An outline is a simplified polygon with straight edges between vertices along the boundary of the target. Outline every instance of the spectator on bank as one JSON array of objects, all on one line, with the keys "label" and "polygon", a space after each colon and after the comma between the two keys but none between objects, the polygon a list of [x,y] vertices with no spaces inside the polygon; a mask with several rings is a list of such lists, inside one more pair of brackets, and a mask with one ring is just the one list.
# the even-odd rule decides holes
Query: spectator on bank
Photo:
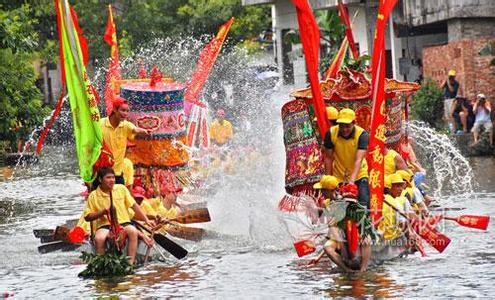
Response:
[{"label": "spectator on bank", "polygon": [[474,142],[475,144],[479,142],[479,138],[481,131],[482,126],[489,134],[489,140],[490,146],[493,146],[493,126],[491,118],[491,105],[489,101],[486,101],[486,96],[483,94],[478,94],[477,97],[476,102],[473,109],[475,116],[475,120],[474,125],[472,130],[474,138]]},{"label": "spectator on bank", "polygon": [[458,132],[458,133],[462,131],[466,133],[470,132],[475,120],[475,116],[473,111],[473,107],[469,101],[465,97],[457,96],[453,102],[451,114],[454,120],[454,132]]},{"label": "spectator on bank", "polygon": [[451,108],[454,100],[458,94],[462,94],[462,90],[459,83],[456,79],[456,71],[452,69],[448,73],[448,78],[442,83],[441,87],[444,92],[444,118],[447,123],[450,124],[454,123],[451,114]]}]

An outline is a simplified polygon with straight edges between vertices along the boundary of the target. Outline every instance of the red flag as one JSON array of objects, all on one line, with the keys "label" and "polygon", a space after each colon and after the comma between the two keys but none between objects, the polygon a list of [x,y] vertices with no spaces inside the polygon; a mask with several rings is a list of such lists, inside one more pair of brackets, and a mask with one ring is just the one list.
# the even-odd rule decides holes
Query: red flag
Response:
[{"label": "red flag", "polygon": [[198,98],[201,91],[203,87],[223,44],[223,43],[234,20],[233,16],[224,24],[220,27],[219,31],[216,36],[203,50],[198,61],[194,71],[189,82],[188,82],[186,91],[184,97],[185,100],[194,103],[198,103]]},{"label": "red flag", "polygon": [[349,45],[350,48],[354,59],[358,59],[359,57],[359,52],[355,43],[355,41],[353,35],[347,7],[343,4],[341,0],[338,0],[338,8],[341,20],[345,27],[346,27],[345,32]]},{"label": "red flag", "polygon": [[310,82],[314,107],[320,134],[323,139],[328,129],[328,122],[326,114],[326,107],[322,96],[319,82],[318,71],[320,40],[320,33],[319,28],[314,16],[311,8],[306,0],[292,0],[292,2],[296,8],[301,40],[303,47],[308,75]]},{"label": "red flag", "polygon": [[372,112],[370,137],[368,149],[368,155],[370,194],[370,203],[371,215],[375,224],[379,221],[381,217],[383,202],[384,172],[384,152],[385,134],[386,130],[385,125],[385,92],[384,88],[385,74],[385,27],[389,16],[398,0],[384,0],[379,3],[372,59],[372,101],[373,105]]},{"label": "red flag", "polygon": [[335,78],[337,73],[339,70],[348,46],[348,40],[346,36],[343,40],[341,45],[330,66],[326,72],[324,79],[325,81],[331,78]]},{"label": "red flag", "polygon": [[121,78],[119,63],[119,56],[117,39],[116,30],[115,24],[113,18],[111,5],[108,5],[108,15],[107,24],[104,36],[104,40],[110,47],[110,57],[109,68],[107,73],[105,89],[105,103],[107,116],[109,116],[114,108],[112,104],[118,92],[115,88],[114,81],[116,80],[120,80]]}]

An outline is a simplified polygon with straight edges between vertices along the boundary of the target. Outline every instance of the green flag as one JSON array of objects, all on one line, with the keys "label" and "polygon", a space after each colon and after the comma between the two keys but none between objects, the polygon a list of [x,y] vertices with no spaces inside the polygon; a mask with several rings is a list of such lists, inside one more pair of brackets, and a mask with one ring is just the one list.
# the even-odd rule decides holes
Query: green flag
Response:
[{"label": "green flag", "polygon": [[[94,179],[93,170],[93,166],[99,157],[102,145],[102,132],[99,123],[100,116],[97,105],[97,97],[96,92],[91,83],[87,74],[85,64],[86,47],[78,24],[76,15],[69,5],[67,0],[56,0],[57,18],[59,32],[60,46],[60,54],[62,69],[62,79],[66,82],[71,110],[73,119],[77,154],[79,162],[80,175],[85,182],[90,182]],[[83,46],[80,45],[83,40]]]}]

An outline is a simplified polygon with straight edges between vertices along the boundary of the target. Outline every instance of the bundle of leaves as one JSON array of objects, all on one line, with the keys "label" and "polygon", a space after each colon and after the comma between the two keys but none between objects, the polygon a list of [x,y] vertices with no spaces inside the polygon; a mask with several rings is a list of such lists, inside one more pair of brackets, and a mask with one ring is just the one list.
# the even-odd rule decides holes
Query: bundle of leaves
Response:
[{"label": "bundle of leaves", "polygon": [[374,241],[376,238],[376,233],[373,228],[371,218],[366,208],[362,205],[356,202],[349,202],[346,211],[346,217],[336,224],[340,228],[345,232],[346,228],[346,221],[350,219],[358,224],[358,229],[361,236],[370,236]]},{"label": "bundle of leaves", "polygon": [[96,255],[91,253],[83,252],[81,258],[87,265],[85,270],[78,274],[79,277],[88,278],[93,278],[115,276],[123,276],[135,273],[134,272],[134,266],[130,264],[128,258],[123,254],[121,254],[116,251],[108,251],[103,255]]}]

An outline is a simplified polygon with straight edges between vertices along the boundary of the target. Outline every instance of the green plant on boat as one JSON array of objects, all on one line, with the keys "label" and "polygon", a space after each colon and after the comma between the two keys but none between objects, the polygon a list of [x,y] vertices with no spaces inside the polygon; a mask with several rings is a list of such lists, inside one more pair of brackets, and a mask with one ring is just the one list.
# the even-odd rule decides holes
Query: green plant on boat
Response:
[{"label": "green plant on boat", "polygon": [[88,278],[93,278],[113,276],[122,276],[129,275],[134,273],[134,266],[130,264],[128,258],[125,254],[121,254],[114,250],[109,250],[103,255],[96,255],[91,253],[83,252],[81,258],[87,265],[85,270],[78,274],[79,277]]}]

